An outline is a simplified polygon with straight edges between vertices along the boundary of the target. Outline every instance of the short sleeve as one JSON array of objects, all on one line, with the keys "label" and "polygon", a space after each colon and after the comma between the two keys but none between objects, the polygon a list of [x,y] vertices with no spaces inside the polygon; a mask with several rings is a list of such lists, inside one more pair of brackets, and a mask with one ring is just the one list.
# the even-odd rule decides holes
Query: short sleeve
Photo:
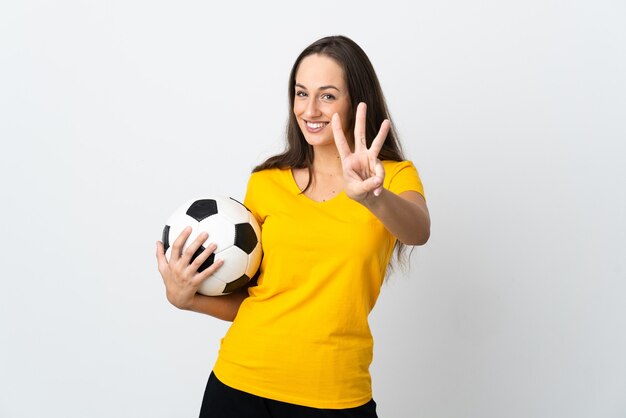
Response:
[{"label": "short sleeve", "polygon": [[260,204],[258,200],[259,192],[258,188],[260,187],[258,183],[258,179],[256,173],[253,173],[248,180],[246,192],[244,199],[244,205],[255,217],[260,226],[262,225],[264,218],[261,213]]},{"label": "short sleeve", "polygon": [[423,185],[417,170],[412,161],[403,161],[399,162],[391,161],[382,161],[386,171],[385,180],[385,187],[394,193],[399,194],[408,191],[416,191],[425,197]]}]

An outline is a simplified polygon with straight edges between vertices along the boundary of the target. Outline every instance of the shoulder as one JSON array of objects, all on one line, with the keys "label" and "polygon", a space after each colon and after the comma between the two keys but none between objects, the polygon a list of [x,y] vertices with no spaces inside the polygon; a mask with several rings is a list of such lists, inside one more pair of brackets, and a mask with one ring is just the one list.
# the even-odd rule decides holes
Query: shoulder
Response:
[{"label": "shoulder", "polygon": [[417,173],[417,170],[415,166],[412,161],[408,160],[398,161],[387,160],[383,160],[382,163],[384,168],[387,176],[392,176],[399,173],[403,171],[413,172]]},{"label": "shoulder", "polygon": [[268,168],[270,169],[265,169],[251,173],[249,179],[255,181],[263,181],[279,179],[286,176],[286,175],[290,174],[290,168]]},{"label": "shoulder", "polygon": [[408,160],[400,161],[394,161],[384,160],[382,163],[385,170],[385,187],[397,194],[407,191],[416,191],[423,195],[424,195],[424,188],[417,170],[413,162]]},{"label": "shoulder", "polygon": [[257,189],[270,187],[273,185],[287,183],[291,175],[291,171],[288,167],[284,169],[280,168],[271,168],[269,169],[265,169],[251,173],[248,182],[248,189],[253,188]]},{"label": "shoulder", "polygon": [[251,173],[248,181],[244,203],[245,206],[252,211],[261,225],[265,218],[268,203],[276,199],[277,191],[286,189],[288,186],[287,176],[291,174],[289,169],[269,168],[271,169],[265,169]]}]

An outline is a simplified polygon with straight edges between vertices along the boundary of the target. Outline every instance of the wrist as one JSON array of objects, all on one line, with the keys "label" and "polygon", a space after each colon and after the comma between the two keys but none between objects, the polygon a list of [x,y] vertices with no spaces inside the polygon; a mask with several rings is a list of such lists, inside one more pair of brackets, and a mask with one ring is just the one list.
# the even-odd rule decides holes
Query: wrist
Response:
[{"label": "wrist", "polygon": [[195,312],[200,312],[202,311],[201,306],[203,302],[202,299],[207,299],[210,297],[196,293],[187,301],[187,302],[184,306],[179,309]]},{"label": "wrist", "polygon": [[190,298],[187,297],[183,298],[179,295],[175,295],[169,292],[168,291],[167,297],[168,301],[176,308],[182,310],[193,310],[193,308],[197,293]]},{"label": "wrist", "polygon": [[384,194],[388,191],[382,187],[380,195],[376,196],[373,191],[368,193],[364,198],[359,201],[362,205],[371,210],[373,210],[380,206],[384,198]]}]

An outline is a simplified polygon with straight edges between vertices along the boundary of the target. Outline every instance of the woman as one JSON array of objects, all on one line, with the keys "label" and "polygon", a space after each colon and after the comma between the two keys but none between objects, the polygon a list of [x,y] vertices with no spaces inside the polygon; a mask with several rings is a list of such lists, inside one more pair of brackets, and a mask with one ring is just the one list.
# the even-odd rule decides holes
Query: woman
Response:
[{"label": "woman", "polygon": [[198,285],[222,265],[220,260],[201,273],[196,270],[216,247],[212,245],[190,264],[191,255],[208,239],[206,235],[198,237],[182,255],[181,250],[191,231],[186,229],[174,243],[170,263],[165,260],[162,243],[157,243],[157,258],[169,301],[177,307],[203,313],[233,322],[221,345],[219,355],[206,389],[200,417],[376,417],[376,406],[372,396],[369,368],[373,344],[367,318],[376,301],[394,248],[400,252],[402,245],[422,245],[429,239],[430,219],[418,173],[412,163],[403,158],[400,145],[391,126],[382,90],[369,59],[357,44],[342,35],[319,39],[303,51],[294,63],[289,82],[290,111],[285,153],[270,158],[252,171],[244,202],[261,224],[264,255],[257,283],[243,291],[220,297],[208,297],[196,293]]}]

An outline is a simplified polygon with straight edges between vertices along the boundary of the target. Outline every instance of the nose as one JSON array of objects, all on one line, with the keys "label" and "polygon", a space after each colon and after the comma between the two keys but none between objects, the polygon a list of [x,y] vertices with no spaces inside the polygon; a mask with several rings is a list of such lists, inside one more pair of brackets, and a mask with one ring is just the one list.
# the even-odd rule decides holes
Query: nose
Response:
[{"label": "nose", "polygon": [[307,101],[305,112],[305,117],[309,118],[313,118],[321,116],[321,110],[320,110],[318,102],[313,98],[312,98]]}]

